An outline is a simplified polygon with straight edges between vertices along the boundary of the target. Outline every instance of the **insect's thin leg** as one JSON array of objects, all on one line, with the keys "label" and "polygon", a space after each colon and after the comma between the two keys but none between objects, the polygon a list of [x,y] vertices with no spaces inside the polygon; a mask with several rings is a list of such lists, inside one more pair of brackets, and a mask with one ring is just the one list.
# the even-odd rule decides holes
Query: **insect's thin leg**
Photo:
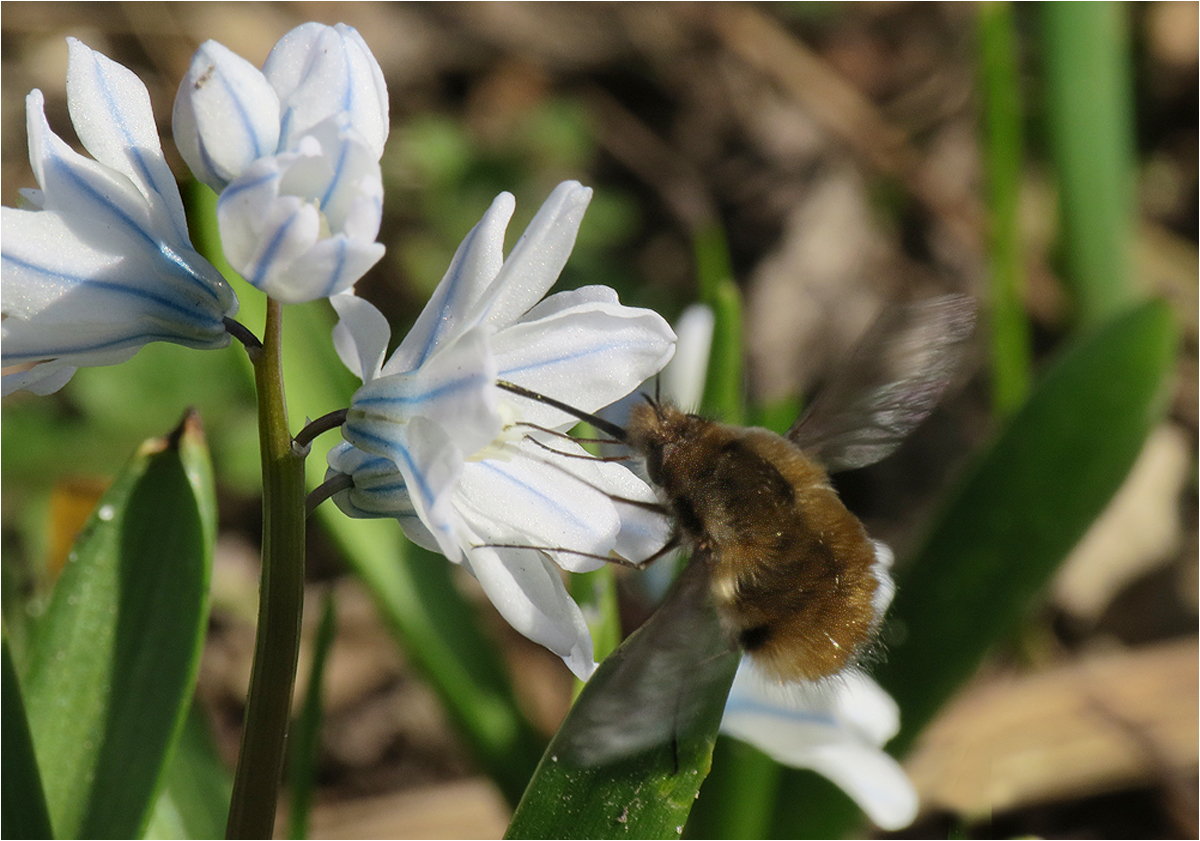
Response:
[{"label": "insect's thin leg", "polygon": [[505,390],[545,404],[567,413],[581,420],[588,422],[601,431],[611,435],[614,439],[624,442],[628,440],[628,434],[626,430],[618,425],[596,415],[583,411],[550,397],[503,380],[497,380],[496,385]]},{"label": "insect's thin leg", "polygon": [[660,558],[681,545],[682,539],[681,535],[676,533],[658,550],[649,557],[638,562],[629,562],[632,567],[639,570],[643,570]]},{"label": "insect's thin leg", "polygon": [[528,544],[484,543],[482,544],[473,544],[471,548],[505,548],[531,550],[546,552],[560,552],[579,556],[592,558],[636,569],[641,569],[644,562],[633,562],[626,559],[614,556],[599,555],[578,550],[569,549],[562,547],[551,547]]},{"label": "insect's thin leg", "polygon": [[[615,462],[628,461],[630,456],[626,455],[605,457],[597,456],[590,453],[570,453],[558,450],[552,447],[547,444],[527,435],[525,439],[530,441],[541,448],[560,456],[602,462]],[[584,440],[571,438],[571,440]]]},{"label": "insect's thin leg", "polygon": [[661,503],[635,499],[612,494],[598,487],[593,483],[569,471],[552,461],[541,461],[545,465],[558,469],[580,483],[604,495],[614,502],[623,503],[665,516],[671,515],[669,509]]},{"label": "insect's thin leg", "polygon": [[577,437],[570,434],[525,421],[517,421],[511,425],[515,427],[528,427],[556,437],[570,440],[581,443],[606,444],[621,444],[621,442],[611,438],[591,438]]},{"label": "insect's thin leg", "polygon": [[626,504],[666,516],[670,516],[670,511],[666,506],[661,503],[635,499],[609,494],[607,494],[612,501]]},{"label": "insect's thin leg", "polygon": [[473,544],[471,548],[502,548],[521,549],[548,552],[560,552],[579,556],[592,558],[638,570],[643,570],[657,560],[680,545],[682,538],[678,535],[674,535],[658,550],[650,556],[640,561],[633,561],[617,556],[610,555],[606,556],[562,547],[552,547],[527,544],[493,543]]}]

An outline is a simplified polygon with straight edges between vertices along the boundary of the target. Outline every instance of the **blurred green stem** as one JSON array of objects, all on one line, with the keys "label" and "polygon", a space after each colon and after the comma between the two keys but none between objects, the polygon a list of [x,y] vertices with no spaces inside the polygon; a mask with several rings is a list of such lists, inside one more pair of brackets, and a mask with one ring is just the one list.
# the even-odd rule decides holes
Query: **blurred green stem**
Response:
[{"label": "blurred green stem", "polygon": [[1073,293],[1080,327],[1095,326],[1122,310],[1130,301],[1132,231],[1135,217],[1135,188],[1131,77],[1128,38],[1128,7],[1121,3],[1052,2],[1039,5],[1046,94],[1046,111],[1058,179],[1064,276]]},{"label": "blurred green stem", "polygon": [[282,304],[269,298],[262,351],[250,351],[258,396],[258,414],[263,476],[263,527],[262,564],[256,644],[243,733],[226,833],[227,838],[271,838],[273,831],[277,796],[281,778],[292,691],[296,674],[303,592],[305,523],[304,456],[294,445],[288,427],[282,372]]},{"label": "blurred green stem", "polygon": [[1019,205],[1023,143],[1017,48],[1012,6],[1006,2],[989,2],[980,6],[979,27],[981,50],[979,71],[983,104],[983,150],[988,206],[988,251],[992,318],[993,406],[999,416],[1008,416],[1023,403],[1031,384],[1030,331],[1024,308],[1024,281],[1019,224]]},{"label": "blurred green stem", "polygon": [[316,635],[304,704],[293,729],[289,752],[290,813],[289,818],[289,836],[295,839],[308,838],[312,794],[315,784],[317,761],[320,749],[323,708],[322,692],[326,663],[336,632],[336,606],[333,589],[328,589],[324,596],[321,618]]},{"label": "blurred green stem", "polygon": [[733,279],[727,241],[720,226],[715,223],[695,233],[694,248],[701,301],[713,309],[714,315],[714,331],[707,379],[702,405],[703,412],[730,424],[744,424],[746,418],[743,385],[742,309],[740,292]]}]

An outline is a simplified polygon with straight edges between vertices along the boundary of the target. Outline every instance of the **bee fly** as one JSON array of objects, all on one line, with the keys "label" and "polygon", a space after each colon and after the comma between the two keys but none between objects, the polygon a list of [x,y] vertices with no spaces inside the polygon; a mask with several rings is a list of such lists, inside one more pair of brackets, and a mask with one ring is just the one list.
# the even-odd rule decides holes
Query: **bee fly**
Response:
[{"label": "bee fly", "polygon": [[634,566],[643,566],[681,543],[689,546],[698,562],[709,565],[709,580],[717,611],[727,632],[767,672],[784,681],[817,680],[850,667],[863,652],[879,624],[892,585],[885,566],[876,562],[876,546],[858,519],[845,508],[830,483],[828,473],[865,466],[886,457],[934,407],[951,378],[975,319],[975,303],[965,296],[951,295],[887,309],[863,336],[841,369],[784,437],[764,429],[723,425],[646,397],[623,427],[512,383],[498,382],[501,388],[551,406],[590,423],[640,454],[675,523],[675,536],[659,553]]}]

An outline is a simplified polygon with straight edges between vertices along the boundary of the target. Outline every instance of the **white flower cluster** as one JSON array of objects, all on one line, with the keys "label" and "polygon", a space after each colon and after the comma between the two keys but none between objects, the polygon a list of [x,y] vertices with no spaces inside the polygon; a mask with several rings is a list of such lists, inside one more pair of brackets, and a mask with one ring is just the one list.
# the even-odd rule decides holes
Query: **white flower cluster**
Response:
[{"label": "white flower cluster", "polygon": [[226,259],[254,286],[287,304],[329,297],[347,290],[383,256],[384,246],[375,241],[381,223],[383,190],[379,162],[389,130],[387,89],[380,68],[359,33],[350,26],[307,23],[286,34],[272,50],[261,71],[214,40],[206,42],[196,52],[176,97],[173,118],[174,137],[184,158],[197,178],[219,192],[218,221]]},{"label": "white flower cluster", "polygon": [[[3,394],[23,388],[44,395],[62,387],[78,367],[124,362],[150,341],[168,341],[196,348],[221,348],[230,342],[224,319],[236,313],[238,300],[225,280],[191,245],[179,190],[162,152],[148,92],[135,73],[69,38],[68,107],[77,134],[93,160],[75,152],[48,127],[40,90],[26,98],[30,159],[40,189],[23,191],[26,207],[2,209],[3,365],[24,367],[3,378]],[[198,178],[219,191],[218,218],[226,258],[254,285],[287,304],[343,293],[383,256],[384,247],[376,241],[383,207],[379,161],[389,128],[387,93],[381,70],[361,36],[351,26],[308,23],[287,34],[273,49],[262,72],[213,41],[197,50],[175,101],[174,126],[181,153]]]}]

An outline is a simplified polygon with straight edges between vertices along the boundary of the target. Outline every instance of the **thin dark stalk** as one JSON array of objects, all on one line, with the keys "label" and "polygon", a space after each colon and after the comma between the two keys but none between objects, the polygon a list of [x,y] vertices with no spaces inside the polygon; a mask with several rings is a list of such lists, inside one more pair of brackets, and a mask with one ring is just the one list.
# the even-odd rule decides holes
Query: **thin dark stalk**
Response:
[{"label": "thin dark stalk", "polygon": [[353,477],[348,474],[336,474],[317,487],[308,495],[306,503],[306,516],[310,516],[320,504],[339,492],[354,487]]},{"label": "thin dark stalk", "polygon": [[[249,329],[239,322],[227,316],[223,320],[226,332],[243,344],[246,348],[248,352],[253,351],[261,351],[263,347],[263,343]],[[250,358],[254,359],[254,354],[252,353]]]},{"label": "thin dark stalk", "polygon": [[308,423],[295,437],[295,441],[301,448],[307,448],[316,437],[322,433],[339,427],[345,423],[348,410],[344,408],[324,415]]}]

